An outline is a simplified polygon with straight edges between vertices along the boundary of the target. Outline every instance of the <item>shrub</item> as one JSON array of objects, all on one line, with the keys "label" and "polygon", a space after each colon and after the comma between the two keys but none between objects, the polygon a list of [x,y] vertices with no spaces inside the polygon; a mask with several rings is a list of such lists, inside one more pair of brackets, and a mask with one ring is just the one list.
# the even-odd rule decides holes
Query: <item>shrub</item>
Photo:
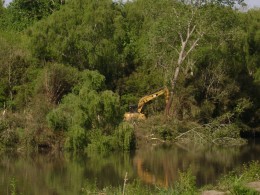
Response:
[{"label": "shrub", "polygon": [[242,169],[238,170],[235,170],[226,175],[222,178],[220,180],[218,186],[220,189],[234,191],[234,194],[244,194],[239,192],[247,192],[250,194],[254,194],[254,191],[249,189],[245,187],[245,184],[252,181],[258,181],[260,178],[260,164],[258,161],[254,161],[252,162],[244,165]]},{"label": "shrub", "polygon": [[188,195],[193,195],[197,194],[196,191],[195,177],[192,175],[191,170],[189,168],[187,172],[179,172],[179,178],[176,184],[175,185],[174,190],[174,194],[179,195],[177,194]]},{"label": "shrub", "polygon": [[116,131],[116,136],[118,143],[118,147],[123,150],[131,150],[135,148],[135,140],[134,129],[132,125],[128,123],[124,122],[120,124]]},{"label": "shrub", "polygon": [[[49,127],[56,131],[67,131],[67,136],[66,147],[73,150],[82,149],[87,147],[91,150],[102,151],[113,150],[118,145],[113,136],[115,136],[115,130],[119,122],[122,118],[122,113],[120,107],[119,96],[111,91],[107,90],[102,91],[104,83],[104,77],[96,71],[90,71],[86,70],[81,75],[79,83],[74,88],[72,93],[70,93],[63,98],[61,104],[47,115],[47,119]],[[129,147],[126,140],[122,145],[122,147]]]},{"label": "shrub", "polygon": [[242,194],[247,195],[258,195],[260,194],[256,191],[252,189],[250,189],[246,187],[239,185],[235,185],[232,190],[231,189],[232,194],[237,195],[244,195]]},{"label": "shrub", "polygon": [[116,138],[110,135],[106,135],[102,134],[102,131],[98,129],[93,129],[88,133],[88,137],[90,141],[90,142],[87,147],[87,151],[92,152],[99,152],[104,153],[115,150],[116,148]]}]

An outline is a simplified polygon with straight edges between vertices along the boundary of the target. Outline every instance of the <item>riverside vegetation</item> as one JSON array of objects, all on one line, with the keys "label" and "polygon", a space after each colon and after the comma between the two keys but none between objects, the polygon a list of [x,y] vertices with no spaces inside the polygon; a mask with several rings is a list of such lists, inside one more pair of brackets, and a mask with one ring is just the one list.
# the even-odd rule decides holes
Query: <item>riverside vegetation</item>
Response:
[{"label": "riverside vegetation", "polygon": [[[117,150],[129,151],[136,147],[136,136],[135,131],[140,129],[156,135],[158,139],[171,142],[176,140],[185,142],[188,136],[193,137],[202,142],[222,143],[228,141],[233,145],[243,132],[252,133],[259,131],[260,111],[259,103],[260,85],[260,22],[260,9],[255,9],[244,12],[235,7],[235,2],[244,7],[243,1],[225,0],[212,1],[144,0],[129,1],[95,0],[40,0],[36,1],[14,0],[6,7],[0,1],[0,150],[10,150],[23,151],[47,148],[54,150],[87,151],[107,152]],[[169,102],[165,106],[164,99],[160,97],[145,106],[144,112],[149,118],[145,121],[137,121],[133,123],[123,122],[123,114],[127,111],[130,104],[136,104],[141,97],[150,93],[163,86],[167,86],[171,93]]]}]

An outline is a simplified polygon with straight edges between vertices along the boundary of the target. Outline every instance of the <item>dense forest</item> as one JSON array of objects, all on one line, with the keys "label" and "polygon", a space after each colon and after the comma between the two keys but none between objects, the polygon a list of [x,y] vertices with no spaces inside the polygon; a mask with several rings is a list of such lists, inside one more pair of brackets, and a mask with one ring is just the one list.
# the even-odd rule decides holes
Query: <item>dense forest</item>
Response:
[{"label": "dense forest", "polygon": [[[260,106],[260,9],[253,9],[245,12],[237,7],[244,5],[243,1],[227,0],[188,1],[180,0],[139,0],[127,1],[95,0],[14,0],[5,8],[3,0],[0,1],[0,150],[13,148],[18,150],[35,149],[46,147],[54,149],[102,151],[129,150],[135,147],[135,129],[151,129],[161,140],[173,141],[191,130],[207,141],[239,138],[243,132],[252,133],[259,132]],[[123,120],[124,113],[128,111],[129,105],[137,104],[140,98],[166,86],[171,94],[166,105],[163,97],[159,97],[145,105],[143,112],[146,116],[147,120],[127,122]]]}]

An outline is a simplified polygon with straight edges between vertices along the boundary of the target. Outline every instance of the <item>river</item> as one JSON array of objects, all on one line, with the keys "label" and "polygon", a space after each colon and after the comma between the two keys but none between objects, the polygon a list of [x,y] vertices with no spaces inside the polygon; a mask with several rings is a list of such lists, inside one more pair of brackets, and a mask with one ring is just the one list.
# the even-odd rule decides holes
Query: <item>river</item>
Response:
[{"label": "river", "polygon": [[114,153],[105,155],[95,154],[90,154],[78,155],[66,153],[41,153],[26,155],[21,155],[10,153],[0,154],[0,194],[6,195],[11,194],[12,188],[15,187],[19,194],[34,195],[46,194],[47,195],[67,195],[80,194],[82,188],[88,185],[94,185],[100,188],[107,186],[116,186],[123,185],[126,172],[128,173],[128,182],[138,179],[145,185],[155,185],[159,187],[172,187],[178,178],[178,171],[184,171],[190,168],[196,179],[197,186],[202,186],[208,184],[214,184],[224,174],[253,160],[260,160],[260,140],[250,140],[248,144],[240,147],[206,146],[202,147],[201,145],[183,146],[177,145],[167,146],[163,145],[157,146],[150,146],[137,150],[133,153]]}]

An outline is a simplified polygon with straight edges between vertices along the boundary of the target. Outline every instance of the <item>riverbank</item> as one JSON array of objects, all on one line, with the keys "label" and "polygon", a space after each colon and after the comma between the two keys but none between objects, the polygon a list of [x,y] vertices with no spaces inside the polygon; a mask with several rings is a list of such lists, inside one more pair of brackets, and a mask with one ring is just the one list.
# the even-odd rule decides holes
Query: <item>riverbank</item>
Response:
[{"label": "riverbank", "polygon": [[[257,182],[251,182],[242,187],[243,189],[243,194],[260,194],[260,181],[255,181]],[[208,191],[204,191],[203,190],[202,195],[226,195],[231,194],[233,193],[229,191],[223,192],[224,191],[210,190],[206,190]]]},{"label": "riverbank", "polygon": [[243,145],[247,144],[247,139],[257,139],[259,135],[257,130],[251,132],[250,130],[246,131],[242,131],[240,127],[233,123],[227,124],[222,124],[217,121],[213,121],[207,124],[201,124],[197,122],[181,121],[177,119],[169,120],[163,114],[161,115],[152,116],[144,120],[139,120],[130,121],[134,129],[136,140],[136,148],[142,148],[143,146],[150,145],[166,144],[170,145],[173,144],[188,145],[192,144],[213,145],[217,145],[230,147],[234,147]]},{"label": "riverbank", "polygon": [[191,173],[189,169],[187,172],[179,172],[179,179],[176,183],[174,187],[170,188],[160,188],[156,186],[150,187],[145,187],[136,182],[131,183],[127,183],[127,173],[122,187],[116,188],[105,188],[101,190],[94,189],[94,191],[90,191],[89,187],[82,188],[82,192],[86,194],[92,193],[107,194],[134,194],[138,195],[151,194],[161,194],[184,195],[224,195],[228,194],[247,195],[258,195],[260,191],[260,166],[259,162],[251,162],[250,164],[246,165],[239,171],[235,171],[235,170],[224,176],[220,179],[217,185],[213,186],[205,186],[201,188],[197,188],[195,185],[195,177]]}]

